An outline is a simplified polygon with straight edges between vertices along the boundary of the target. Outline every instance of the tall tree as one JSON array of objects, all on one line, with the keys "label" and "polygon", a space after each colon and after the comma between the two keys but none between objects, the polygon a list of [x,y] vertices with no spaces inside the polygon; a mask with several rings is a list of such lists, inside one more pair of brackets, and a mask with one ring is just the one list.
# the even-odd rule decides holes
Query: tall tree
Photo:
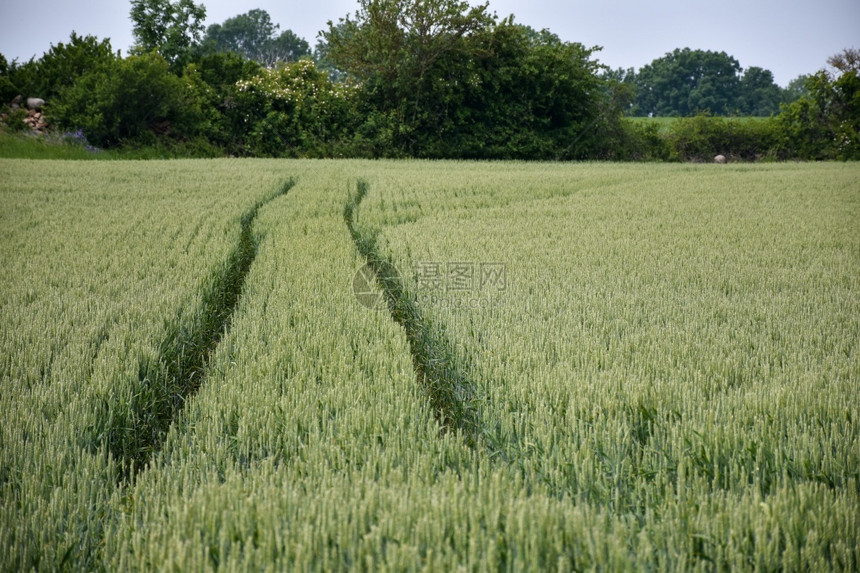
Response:
[{"label": "tall tree", "polygon": [[307,41],[297,35],[291,30],[287,29],[277,36],[273,38],[267,43],[260,63],[270,67],[279,62],[294,62],[303,57],[312,55]]},{"label": "tall tree", "polygon": [[822,70],[808,77],[805,83],[805,94],[791,104],[784,106],[778,120],[783,136],[783,150],[788,156],[815,159],[860,159],[860,71],[858,65],[860,58],[852,57],[851,50],[847,50],[830,58],[827,62],[839,71],[838,75]]},{"label": "tall tree", "polygon": [[424,78],[434,63],[457,46],[460,38],[491,23],[486,4],[472,7],[465,1],[451,0],[359,0],[360,8],[353,19],[347,16],[336,25],[329,21],[329,29],[323,32],[323,37],[328,44],[329,58],[337,66],[363,81],[378,83],[378,88],[398,97],[391,102],[402,106],[404,97],[410,100],[410,107],[415,111],[416,104],[420,104]]},{"label": "tall tree", "polygon": [[471,7],[468,2],[457,0],[359,0],[360,6],[353,17],[347,16],[334,25],[330,20],[328,30],[322,34],[328,48],[328,59],[332,65],[359,80],[370,111],[380,119],[382,130],[391,133],[391,143],[412,153],[416,152],[423,123],[431,120],[429,110],[432,105],[431,70],[446,58],[462,50],[464,37],[491,24],[494,19],[487,12],[487,4]]},{"label": "tall tree", "polygon": [[274,35],[279,26],[273,23],[267,11],[259,9],[253,9],[246,13],[227,19],[221,24],[214,24],[208,27],[203,42],[204,46],[218,52],[233,52],[244,56],[249,59],[258,60],[261,56],[266,44]]},{"label": "tall tree", "polygon": [[738,112],[743,115],[765,117],[779,112],[779,105],[782,98],[782,90],[775,84],[772,72],[758,67],[751,67],[746,69],[740,79],[737,106]]},{"label": "tall tree", "polygon": [[219,52],[233,52],[266,66],[272,66],[278,62],[291,62],[310,55],[309,44],[290,30],[286,30],[278,35],[279,25],[272,22],[270,15],[263,9],[254,9],[246,13],[227,19],[221,24],[213,24],[207,29],[203,44],[207,50]]},{"label": "tall tree", "polygon": [[782,90],[781,103],[788,104],[798,100],[804,96],[808,95],[808,91],[806,85],[811,76],[807,74],[802,74],[791,80],[783,90]]},{"label": "tall tree", "polygon": [[849,48],[828,58],[827,63],[841,73],[853,72],[860,75],[860,50],[853,48]]},{"label": "tall tree", "polygon": [[[318,68],[327,72],[333,81],[341,81],[345,80],[347,74],[334,63],[331,58],[329,45],[325,36],[322,33],[317,39],[313,52],[313,58]],[[334,33],[339,36],[344,33],[343,28],[346,26],[343,19],[337,25],[333,24],[329,21],[329,25],[338,28],[338,31]]]},{"label": "tall tree", "polygon": [[637,110],[639,115],[684,116],[706,111],[720,115],[732,113],[735,109],[739,80],[740,66],[737,60],[723,52],[712,52],[686,48],[675,50],[641,68],[636,77],[637,91]]},{"label": "tall tree", "polygon": [[135,53],[158,52],[175,68],[180,68],[189,60],[191,48],[199,44],[202,37],[206,10],[203,4],[197,5],[191,0],[178,0],[174,2],[167,0],[131,0],[130,17],[133,23],[133,33],[136,43],[134,49]]}]

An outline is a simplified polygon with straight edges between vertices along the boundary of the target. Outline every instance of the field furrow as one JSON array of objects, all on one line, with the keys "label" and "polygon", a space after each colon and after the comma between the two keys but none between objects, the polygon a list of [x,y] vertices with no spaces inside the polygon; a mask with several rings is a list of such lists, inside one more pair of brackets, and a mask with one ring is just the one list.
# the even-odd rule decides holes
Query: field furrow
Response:
[{"label": "field furrow", "polygon": [[194,320],[188,325],[177,322],[168,326],[165,338],[159,343],[159,353],[155,360],[147,360],[139,364],[139,386],[147,390],[136,396],[132,408],[132,423],[114,420],[122,426],[104,431],[109,435],[118,437],[109,443],[109,449],[114,458],[121,461],[124,476],[128,478],[145,466],[159,447],[168,428],[203,382],[210,357],[223,335],[229,328],[232,315],[241,295],[247,274],[256,256],[257,242],[252,233],[252,226],[259,210],[269,202],[286,193],[295,183],[291,178],[275,192],[261,199],[240,216],[240,234],[223,265],[217,268],[206,285]]},{"label": "field furrow", "polygon": [[355,194],[345,206],[345,221],[358,251],[365,259],[373,279],[384,294],[384,302],[393,320],[403,328],[409,343],[418,384],[424,389],[432,405],[437,420],[443,428],[461,433],[469,445],[475,446],[480,440],[473,384],[466,379],[455,363],[453,353],[448,344],[423,317],[419,308],[405,291],[402,281],[395,267],[379,250],[376,239],[376,230],[364,228],[357,224],[358,212],[362,200],[368,191],[366,181],[358,180]]}]

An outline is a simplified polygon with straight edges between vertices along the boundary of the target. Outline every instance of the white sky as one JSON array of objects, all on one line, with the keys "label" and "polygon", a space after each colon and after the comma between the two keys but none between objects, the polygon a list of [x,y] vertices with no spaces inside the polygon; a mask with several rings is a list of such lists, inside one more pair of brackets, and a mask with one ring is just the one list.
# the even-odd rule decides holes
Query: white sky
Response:
[{"label": "white sky", "polygon": [[[772,71],[778,84],[785,85],[800,74],[812,73],[826,66],[826,58],[847,48],[860,48],[860,0],[653,0],[649,2],[638,0],[490,0],[490,9],[501,17],[514,13],[516,21],[538,29],[547,28],[565,40],[604,47],[596,57],[608,66],[638,69],[675,48],[684,48],[724,51],[737,59],[742,67],[758,66]],[[21,62],[40,56],[54,44],[67,41],[71,32],[111,39],[112,47],[126,53],[132,42],[129,1],[124,0],[0,0],[0,52],[10,61],[17,59]],[[197,0],[207,6],[207,26],[258,7],[265,10],[282,29],[291,29],[314,46],[318,31],[326,27],[326,22],[354,12],[358,4],[355,0]]]}]

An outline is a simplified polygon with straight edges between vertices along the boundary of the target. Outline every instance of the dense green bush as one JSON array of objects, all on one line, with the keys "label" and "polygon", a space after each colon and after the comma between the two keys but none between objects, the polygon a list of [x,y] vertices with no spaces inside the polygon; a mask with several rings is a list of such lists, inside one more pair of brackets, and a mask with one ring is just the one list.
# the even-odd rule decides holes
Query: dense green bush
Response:
[{"label": "dense green bush", "polygon": [[150,53],[116,60],[103,68],[86,72],[69,88],[62,91],[51,111],[51,118],[59,127],[67,129],[82,129],[90,142],[101,147],[132,143],[153,143],[160,137],[191,138],[205,131],[206,115],[201,107],[205,99],[200,92],[206,88],[194,77],[178,77],[170,72],[168,63],[158,54]]},{"label": "dense green bush", "polygon": [[27,116],[26,108],[20,107],[17,109],[10,109],[4,112],[5,120],[4,118],[5,129],[10,132],[23,132],[29,130],[28,125],[24,121]]},{"label": "dense green bush", "polygon": [[561,159],[590,157],[601,135],[595,127],[599,119],[600,80],[597,76],[599,65],[592,57],[594,51],[574,42],[564,42],[546,30],[540,32],[513,22],[512,18],[499,21],[482,6],[474,7],[452,0],[436,0],[429,2],[362,1],[355,20],[347,19],[323,32],[328,45],[327,56],[336,66],[358,80],[357,109],[364,120],[357,131],[364,146],[386,157],[409,156],[435,158],[515,159]]},{"label": "dense green bush", "polygon": [[112,51],[110,41],[106,39],[100,42],[94,37],[89,35],[82,37],[72,32],[69,42],[65,44],[61,42],[49,49],[40,59],[36,65],[36,79],[33,93],[24,95],[32,95],[49,100],[57,95],[66,87],[72,84],[82,75],[100,70],[107,70],[118,57]]},{"label": "dense green bush", "polygon": [[805,85],[807,94],[784,108],[777,120],[779,131],[778,151],[781,156],[815,160],[832,159],[860,159],[860,79],[856,70],[848,70],[834,80],[827,72],[822,71],[808,78]]},{"label": "dense green bush", "polygon": [[595,158],[603,160],[626,161],[661,161],[668,160],[672,154],[669,144],[656,123],[646,122],[631,118],[621,118],[615,121],[609,121],[602,125],[600,146],[596,151]]},{"label": "dense green bush", "polygon": [[237,82],[250,78],[260,72],[260,65],[233,53],[222,53],[200,54],[184,69],[184,76],[198,87],[194,90],[200,99],[203,113],[205,117],[205,126],[201,126],[200,132],[215,146],[221,148],[224,152],[236,155],[244,153],[242,145],[243,134],[246,130],[242,112],[237,101],[238,91]]},{"label": "dense green bush", "polygon": [[343,137],[354,114],[350,111],[352,88],[347,84],[334,84],[324,71],[318,70],[311,60],[301,60],[294,63],[285,64],[273,69],[262,69],[250,79],[237,81],[236,105],[245,127],[243,135],[245,152],[252,155],[273,156],[296,156],[300,155],[321,156],[330,155],[333,145]]},{"label": "dense green bush", "polygon": [[16,61],[9,62],[0,55],[4,59],[0,63],[0,94],[2,98],[0,105],[5,104],[9,104],[16,96],[30,97],[35,96],[38,89],[38,76],[37,67],[38,63],[34,58],[22,64]]},{"label": "dense green bush", "polygon": [[680,118],[673,122],[664,137],[670,150],[670,159],[685,161],[712,161],[716,155],[723,155],[730,160],[751,161],[774,158],[774,148],[777,138],[774,121],[770,119],[738,118],[728,118],[712,116],[702,114],[687,118]]},{"label": "dense green bush", "polygon": [[439,155],[448,157],[530,159],[561,159],[584,158],[592,155],[599,144],[601,133],[597,126],[601,119],[599,102],[600,82],[597,76],[598,64],[592,59],[593,51],[577,43],[564,42],[547,31],[538,32],[507,19],[476,39],[467,58],[477,63],[475,70],[459,82],[463,87],[462,102],[455,99],[449,107],[450,134],[440,134],[440,142],[447,143]]},{"label": "dense green bush", "polygon": [[17,95],[18,89],[12,81],[10,64],[4,56],[0,53],[0,107],[9,102]]}]

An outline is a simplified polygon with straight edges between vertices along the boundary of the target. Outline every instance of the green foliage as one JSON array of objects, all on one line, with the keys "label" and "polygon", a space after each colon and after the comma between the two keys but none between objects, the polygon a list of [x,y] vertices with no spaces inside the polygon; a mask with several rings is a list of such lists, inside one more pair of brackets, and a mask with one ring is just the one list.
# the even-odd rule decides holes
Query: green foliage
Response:
[{"label": "green foliage", "polygon": [[860,159],[860,76],[857,71],[850,70],[843,73],[836,79],[823,70],[807,79],[805,86],[807,94],[794,102],[784,107],[777,119],[780,131],[779,152],[783,156],[817,160],[826,159]]},{"label": "green foliage", "polygon": [[2,125],[4,129],[13,133],[26,131],[30,130],[25,121],[27,117],[27,111],[25,107],[19,107],[16,109],[10,109],[6,112],[3,113]]},{"label": "green foliage", "polygon": [[594,153],[596,157],[603,160],[618,161],[668,161],[672,156],[671,148],[667,140],[667,129],[658,122],[650,120],[644,121],[640,118],[622,117],[601,129],[599,145],[595,149]]},{"label": "green foliage", "polygon": [[57,95],[66,87],[71,85],[81,76],[89,72],[97,72],[107,69],[117,57],[113,52],[108,38],[100,42],[94,37],[90,35],[82,37],[73,32],[67,44],[59,43],[48,50],[36,64],[36,74],[39,82],[35,92],[39,97],[49,100]]},{"label": "green foliage", "polygon": [[778,137],[774,121],[769,119],[758,120],[749,118],[726,118],[704,114],[691,117],[675,119],[665,134],[666,143],[671,151],[668,158],[676,160],[700,162],[711,162],[716,155],[724,155],[728,160],[751,161],[766,159],[776,159],[774,151]]},{"label": "green foliage", "polygon": [[389,156],[402,154],[423,157],[506,158],[569,158],[589,156],[598,136],[600,83],[596,76],[598,65],[589,59],[593,52],[579,44],[563,42],[548,31],[538,32],[507,19],[500,22],[486,13],[486,6],[469,7],[466,3],[442,0],[435,2],[405,2],[383,1],[364,2],[355,19],[345,18],[324,33],[328,57],[334,65],[360,80],[360,109],[368,119],[359,131]]},{"label": "green foliage", "polygon": [[[428,2],[417,2],[413,0],[361,0],[354,20],[347,16],[336,25],[329,21],[329,29],[322,34],[328,45],[328,54],[334,64],[348,72],[361,81],[373,83],[380,90],[389,88],[385,93],[408,98],[416,96],[420,103],[421,80],[435,62],[457,48],[460,40],[469,33],[483,28],[491,22],[486,5],[472,7],[459,0],[432,0]],[[399,99],[388,104],[396,109],[400,104]]]},{"label": "green foliage", "polygon": [[[243,79],[247,79],[257,74],[261,68],[260,64],[231,52],[199,55],[193,62],[195,67],[200,73],[203,80],[214,89],[226,96],[232,93],[231,88],[234,88],[236,83]],[[221,105],[229,105],[229,102],[221,102]]]},{"label": "green foliage", "polygon": [[640,116],[688,116],[704,113],[723,116],[738,115],[765,117],[778,113],[780,104],[793,96],[780,88],[774,81],[772,71],[754,66],[742,70],[736,59],[723,52],[684,49],[675,50],[641,68],[637,74],[630,73],[626,75],[635,86],[636,99],[633,113]]},{"label": "green foliage", "polygon": [[[317,40],[312,56],[318,68],[327,72],[333,81],[345,81],[347,77],[346,73],[338,68],[332,61],[329,52],[329,45],[325,37],[319,36]],[[329,21],[329,25],[342,30],[347,26],[342,19],[338,24],[333,24]]]},{"label": "green foliage", "polygon": [[294,63],[282,65],[275,69],[263,69],[248,80],[240,80],[237,84],[236,102],[244,127],[244,148],[247,153],[265,156],[293,156],[301,154],[320,155],[330,155],[328,145],[343,135],[353,117],[350,100],[353,89],[349,84],[335,84],[309,60],[301,60]]},{"label": "green foliage", "polygon": [[192,48],[198,45],[202,37],[206,10],[203,4],[197,5],[191,0],[131,0],[130,16],[133,23],[133,32],[136,43],[133,51],[138,54],[155,51],[159,53],[176,69],[181,69],[190,60]]},{"label": "green foliage", "polygon": [[740,66],[737,60],[725,53],[684,48],[675,50],[641,68],[636,76],[637,94],[637,115],[685,116],[703,112],[724,115],[732,113],[735,108],[739,80]]},{"label": "green foliage", "polygon": [[38,62],[33,58],[22,64],[16,61],[6,62],[5,69],[0,70],[0,94],[3,98],[0,102],[0,106],[8,104],[17,96],[30,97],[38,97],[36,94],[39,88]]},{"label": "green foliage", "polygon": [[353,20],[348,16],[336,25],[329,21],[329,30],[322,32],[327,45],[327,57],[334,66],[360,81],[363,113],[374,116],[377,129],[378,134],[391,134],[391,152],[425,156],[423,128],[431,129],[446,119],[438,117],[446,103],[443,91],[448,90],[441,72],[449,61],[469,53],[465,38],[491,24],[486,5],[474,7],[458,0],[433,0],[429,2],[394,0],[362,0]]},{"label": "green foliage", "polygon": [[810,77],[810,74],[803,74],[791,80],[783,91],[782,103],[786,104],[790,104],[809,94],[806,85]]},{"label": "green foliage", "polygon": [[775,84],[772,72],[758,67],[750,67],[745,70],[740,78],[736,106],[737,114],[756,117],[767,117],[779,113],[779,105],[783,98],[783,91]]},{"label": "green foliage", "polygon": [[[287,29],[281,35],[267,12],[257,8],[209,27],[200,45],[205,7],[190,0],[133,0],[131,11],[136,42],[131,58],[112,53],[109,41],[72,33],[69,42],[55,45],[39,60],[11,64],[0,56],[0,105],[18,96],[48,98],[45,115],[49,128],[73,132],[81,128],[97,147],[129,147],[141,156],[204,155],[320,156],[570,160],[579,159],[705,161],[719,153],[736,160],[777,159],[850,159],[858,157],[857,51],[848,50],[828,60],[841,76],[821,72],[780,90],[768,70],[752,67],[742,73],[737,61],[723,52],[677,49],[640,70],[609,70],[594,57],[600,48],[562,41],[548,30],[537,31],[490,13],[487,3],[474,6],[462,0],[361,0],[355,14],[327,24],[314,52],[315,64],[308,62],[309,45]],[[779,100],[788,101],[780,121],[749,123],[717,120],[707,116],[775,115]],[[693,118],[659,127],[621,120],[632,113]],[[5,111],[9,130],[24,130],[22,111],[12,115]]]},{"label": "green foliage", "polygon": [[13,82],[12,75],[13,68],[2,54],[0,54],[0,110],[6,104],[7,104],[18,95],[19,90]]},{"label": "green foliage", "polygon": [[272,22],[269,14],[265,10],[255,9],[246,13],[227,19],[221,24],[214,24],[207,28],[202,47],[204,51],[231,52],[239,54],[269,68],[279,62],[291,62],[310,55],[308,43],[294,34],[290,29],[278,34],[279,25]]},{"label": "green foliage", "polygon": [[244,14],[229,18],[221,24],[212,24],[207,28],[203,43],[203,49],[219,52],[231,52],[242,55],[249,59],[260,61],[266,45],[274,35],[279,25],[273,23],[269,14],[265,10],[254,9]]},{"label": "green foliage", "polygon": [[512,158],[580,158],[589,155],[592,142],[598,134],[600,83],[596,76],[597,64],[590,59],[593,52],[580,44],[564,42],[546,30],[538,32],[507,19],[494,28],[491,34],[478,38],[477,53],[486,55],[478,60],[479,68],[466,84],[466,108],[471,115],[459,128],[465,135],[470,132],[470,123],[479,127],[474,131],[477,156]]},{"label": "green foliage", "polygon": [[201,129],[201,121],[206,121],[200,105],[204,98],[194,90],[206,89],[195,76],[180,78],[171,73],[168,62],[158,54],[148,53],[115,61],[103,69],[90,71],[83,75],[59,97],[52,110],[52,118],[59,127],[72,130],[81,128],[91,142],[99,146],[113,146],[134,141],[153,144],[157,136],[191,137]]},{"label": "green foliage", "polygon": [[260,64],[231,52],[200,54],[196,57],[194,63],[187,66],[183,73],[187,83],[192,81],[204,122],[197,126],[199,131],[215,146],[234,154],[242,153],[242,139],[246,129],[243,110],[239,108],[237,83],[251,78],[260,72]]},{"label": "green foliage", "polygon": [[311,53],[308,42],[290,30],[285,30],[280,34],[268,43],[263,62],[264,65],[273,66],[279,62],[293,62],[306,57],[310,57]]}]

